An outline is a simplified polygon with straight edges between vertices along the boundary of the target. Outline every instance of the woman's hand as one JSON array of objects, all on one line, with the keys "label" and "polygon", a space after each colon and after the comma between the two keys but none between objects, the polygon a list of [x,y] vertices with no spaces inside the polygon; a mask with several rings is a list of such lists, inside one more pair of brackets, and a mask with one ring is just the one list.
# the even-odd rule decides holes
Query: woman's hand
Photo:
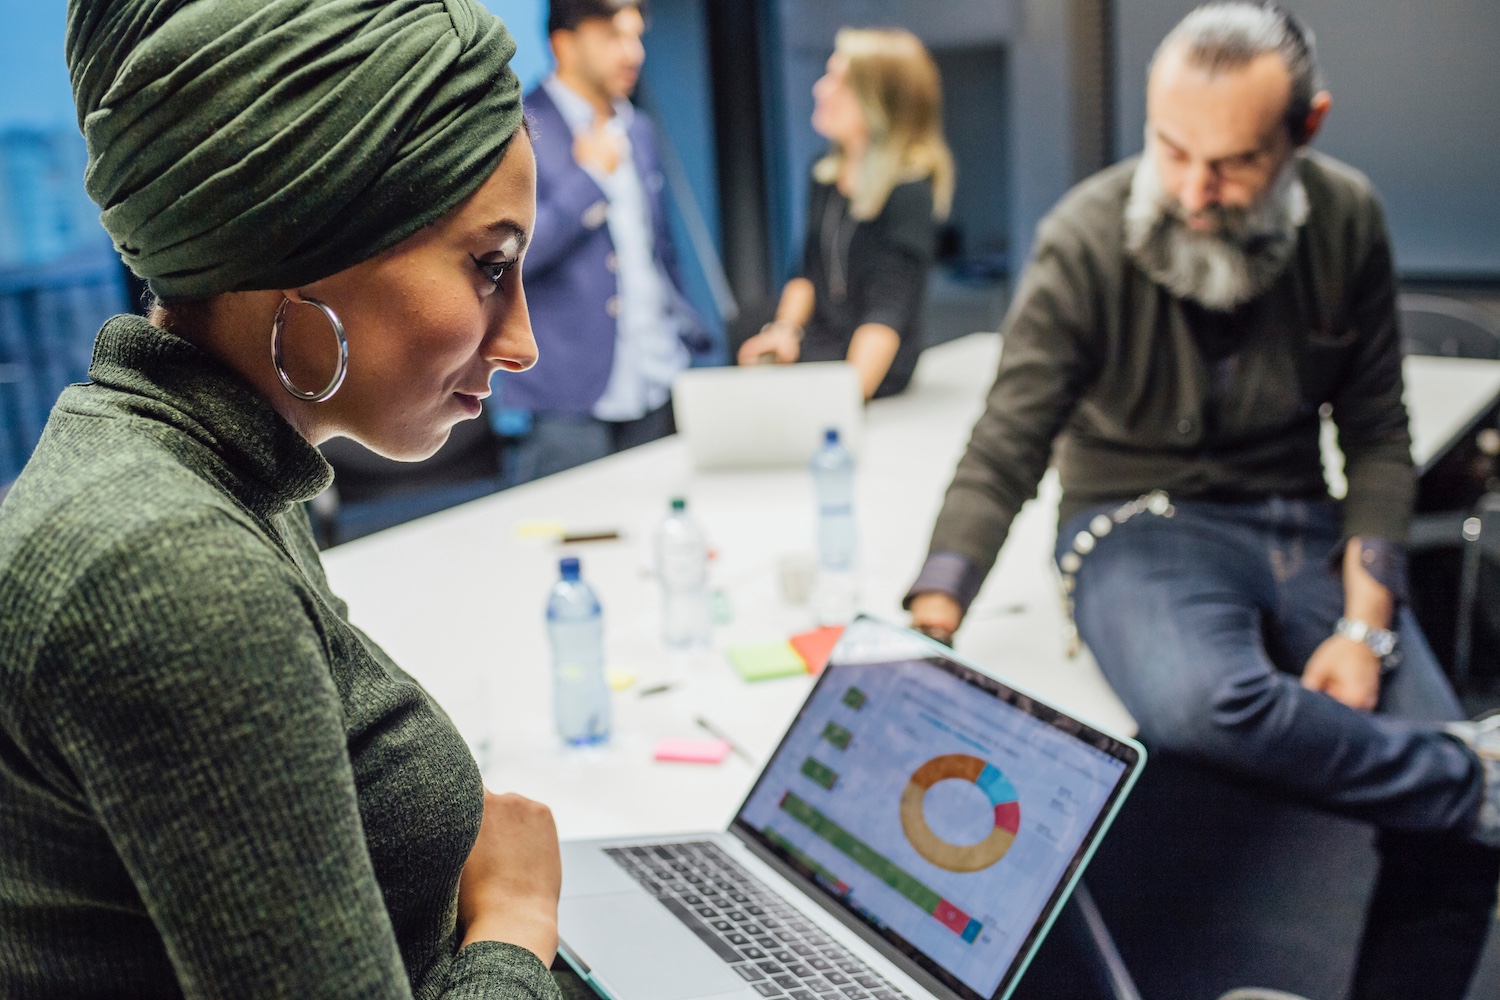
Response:
[{"label": "woman's hand", "polygon": [[758,363],[763,355],[774,354],[776,363],[786,364],[796,362],[800,356],[802,333],[799,328],[789,323],[774,321],[762,327],[760,332],[746,340],[738,352],[737,360],[739,365],[748,365]]},{"label": "woman's hand", "polygon": [[545,965],[551,966],[558,944],[557,913],[561,882],[560,850],[554,821],[547,806],[514,794],[498,795],[485,790],[483,816],[480,833],[459,878],[458,919],[464,934],[463,945],[482,940],[500,941],[524,947],[537,955]]},{"label": "woman's hand", "polygon": [[900,335],[891,327],[878,323],[864,323],[855,330],[845,359],[855,368],[860,380],[863,395],[866,400],[872,399],[888,373],[900,346]]}]

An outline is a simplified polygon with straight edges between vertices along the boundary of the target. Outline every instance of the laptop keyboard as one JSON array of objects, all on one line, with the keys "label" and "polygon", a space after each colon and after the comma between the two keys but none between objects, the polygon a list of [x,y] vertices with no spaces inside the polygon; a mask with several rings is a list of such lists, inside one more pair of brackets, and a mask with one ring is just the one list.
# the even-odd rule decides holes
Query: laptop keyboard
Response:
[{"label": "laptop keyboard", "polygon": [[711,841],[606,849],[609,855],[764,997],[798,1000],[911,1000],[743,869]]}]

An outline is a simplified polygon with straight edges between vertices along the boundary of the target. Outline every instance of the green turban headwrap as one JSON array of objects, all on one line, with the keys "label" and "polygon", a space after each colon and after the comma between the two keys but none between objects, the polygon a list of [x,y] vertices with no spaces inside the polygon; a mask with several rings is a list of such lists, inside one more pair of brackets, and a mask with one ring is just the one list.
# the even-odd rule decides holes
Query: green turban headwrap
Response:
[{"label": "green turban headwrap", "polygon": [[66,46],[79,122],[88,146],[87,191],[102,208],[101,220],[128,266],[162,299],[204,298],[221,292],[299,287],[375,256],[441,217],[487,180],[522,119],[519,82],[508,64],[516,48],[504,25],[475,0],[69,0]]}]

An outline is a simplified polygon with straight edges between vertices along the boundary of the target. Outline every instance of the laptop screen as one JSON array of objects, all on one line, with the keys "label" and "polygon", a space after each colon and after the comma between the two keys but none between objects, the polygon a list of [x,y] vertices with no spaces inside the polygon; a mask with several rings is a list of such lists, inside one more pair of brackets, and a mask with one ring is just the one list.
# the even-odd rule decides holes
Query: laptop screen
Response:
[{"label": "laptop screen", "polygon": [[876,663],[830,663],[736,818],[736,827],[950,989],[972,1000],[999,996],[1019,973],[1138,760],[1133,746],[1100,734],[953,660],[935,656]]}]

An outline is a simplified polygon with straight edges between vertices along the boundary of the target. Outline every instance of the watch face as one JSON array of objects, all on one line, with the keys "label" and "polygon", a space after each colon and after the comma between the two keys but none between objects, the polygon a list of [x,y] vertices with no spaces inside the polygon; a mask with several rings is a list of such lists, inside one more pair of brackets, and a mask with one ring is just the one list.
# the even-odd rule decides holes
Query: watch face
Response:
[{"label": "watch face", "polygon": [[1360,620],[1340,619],[1336,626],[1336,632],[1353,641],[1365,644],[1378,657],[1384,659],[1394,653],[1398,643],[1398,637],[1393,631],[1375,628]]}]

